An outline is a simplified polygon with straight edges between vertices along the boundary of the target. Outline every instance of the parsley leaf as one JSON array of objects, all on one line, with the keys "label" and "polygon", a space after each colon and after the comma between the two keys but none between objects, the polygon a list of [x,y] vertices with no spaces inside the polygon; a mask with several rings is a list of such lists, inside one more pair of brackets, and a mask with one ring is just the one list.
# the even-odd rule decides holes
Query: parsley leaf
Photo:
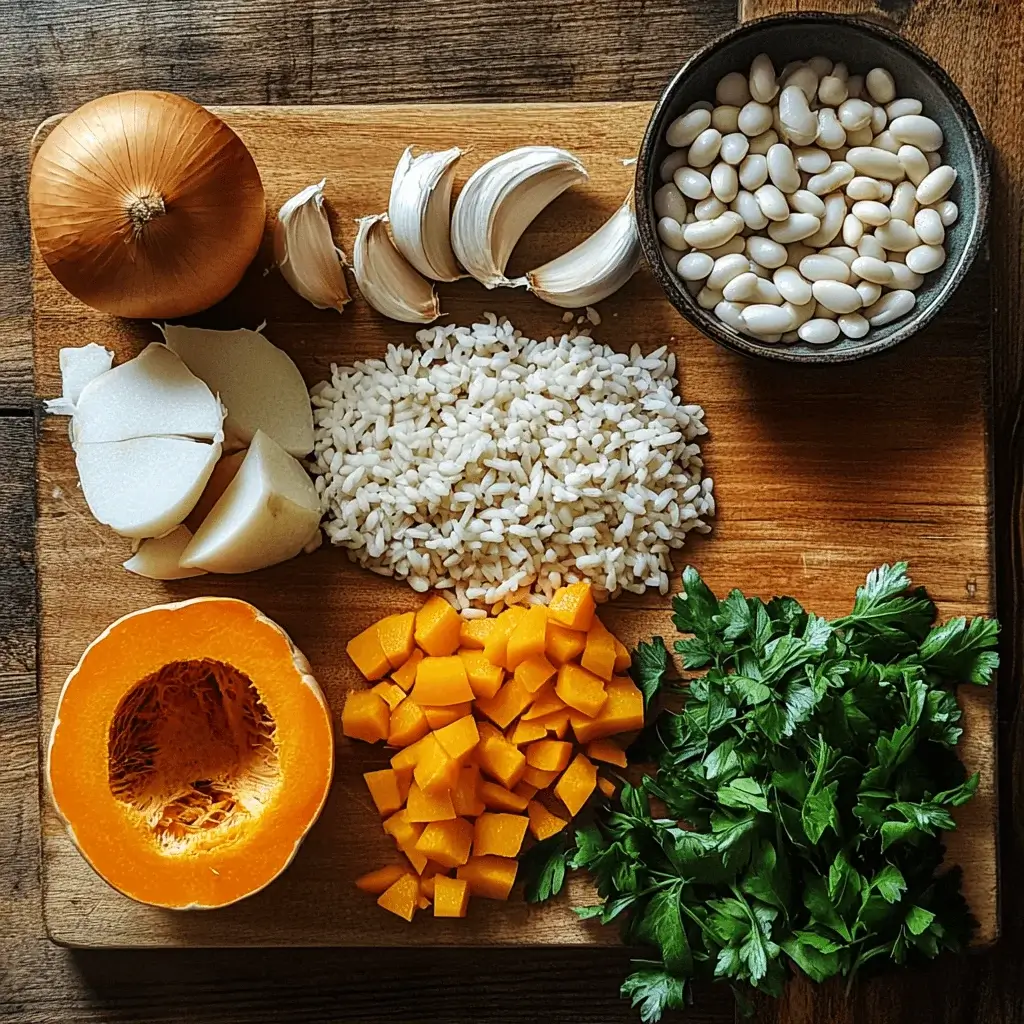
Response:
[{"label": "parsley leaf", "polygon": [[685,981],[663,969],[648,968],[635,972],[627,977],[620,990],[622,997],[630,999],[632,1006],[639,1009],[641,1021],[645,1024],[655,1024],[661,1020],[665,1011],[669,1009],[681,1009],[684,1005]]},{"label": "parsley leaf", "polygon": [[524,895],[527,902],[532,903],[545,901],[560,892],[564,884],[568,858],[568,841],[563,831],[535,844],[520,859],[520,869],[527,881]]},{"label": "parsley leaf", "polygon": [[645,713],[649,707],[651,701],[662,685],[669,666],[669,656],[662,637],[654,637],[650,643],[640,642],[633,653],[630,675],[643,695]]}]

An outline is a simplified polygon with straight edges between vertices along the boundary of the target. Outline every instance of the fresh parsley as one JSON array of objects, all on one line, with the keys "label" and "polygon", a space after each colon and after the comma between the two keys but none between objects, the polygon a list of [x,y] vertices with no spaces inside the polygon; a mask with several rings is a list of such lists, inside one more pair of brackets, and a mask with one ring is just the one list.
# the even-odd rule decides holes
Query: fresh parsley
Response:
[{"label": "fresh parsley", "polygon": [[658,636],[634,651],[632,673],[648,708],[657,694],[678,698],[650,720],[630,754],[657,766],[636,785],[623,784],[617,800],[600,811],[592,825],[538,844],[523,858],[528,900],[545,900],[561,891],[567,870],[583,868],[593,877],[601,902],[576,913],[621,924],[625,941],[653,950],[621,986],[646,1024],[690,1000],[693,980],[726,980],[744,1006],[751,989],[778,995],[795,968],[816,981],[924,958],[964,947],[973,926],[956,869],[943,868],[943,833],[956,828],[951,812],[977,791],[978,775],[967,776],[954,748],[962,731],[954,687],[961,683],[988,684],[998,663],[996,621],[957,618],[933,627],[936,609],[923,590],[912,588],[905,562],[876,568],[857,591],[850,615],[828,622],[786,597],[763,602],[734,590],[720,601],[691,567],[683,573],[683,592],[674,599],[674,623],[686,637],[673,644],[686,669],[703,672],[686,682],[675,679],[667,647]]}]

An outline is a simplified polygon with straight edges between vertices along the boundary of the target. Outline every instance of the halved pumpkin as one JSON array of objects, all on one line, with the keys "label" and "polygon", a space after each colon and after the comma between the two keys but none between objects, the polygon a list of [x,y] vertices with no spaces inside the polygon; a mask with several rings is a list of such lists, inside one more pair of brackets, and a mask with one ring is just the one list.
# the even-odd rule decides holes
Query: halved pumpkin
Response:
[{"label": "halved pumpkin", "polygon": [[62,689],[49,745],[46,777],[55,806],[84,857],[106,882],[136,901],[173,909],[209,909],[227,905],[263,889],[287,867],[325,803],[333,772],[333,740],[330,711],[308,663],[281,628],[242,600],[207,597],[140,610],[116,621],[89,646]]}]

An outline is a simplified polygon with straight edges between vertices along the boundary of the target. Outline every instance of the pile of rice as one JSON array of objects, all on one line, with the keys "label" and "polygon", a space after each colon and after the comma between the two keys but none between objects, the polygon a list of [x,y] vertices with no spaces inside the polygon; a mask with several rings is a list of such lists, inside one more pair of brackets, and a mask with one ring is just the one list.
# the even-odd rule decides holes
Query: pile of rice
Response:
[{"label": "pile of rice", "polygon": [[316,437],[313,468],[326,517],[323,528],[330,542],[346,548],[353,560],[379,574],[405,578],[415,590],[442,589],[460,610],[548,599],[560,585],[589,578],[600,600],[624,590],[641,594],[649,587],[668,593],[672,550],[681,548],[690,532],[707,533],[715,502],[696,439],[706,433],[701,406],[683,404],[676,393],[675,357],[663,347],[644,357],[636,345],[627,357],[576,331],[543,341],[526,339],[507,322],[488,313],[486,322],[467,327],[439,326],[417,332],[415,346],[390,346],[385,357],[332,369],[332,379],[312,388]]}]

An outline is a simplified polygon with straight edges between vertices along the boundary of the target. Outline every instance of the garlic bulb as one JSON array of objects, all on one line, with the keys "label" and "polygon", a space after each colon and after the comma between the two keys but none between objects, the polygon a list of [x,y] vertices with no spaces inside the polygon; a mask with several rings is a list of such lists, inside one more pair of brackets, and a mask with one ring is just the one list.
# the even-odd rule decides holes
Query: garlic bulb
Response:
[{"label": "garlic bulb", "polygon": [[274,231],[274,254],[282,275],[294,291],[319,309],[333,308],[341,312],[350,299],[342,264],[344,254],[334,243],[328,218],[324,206],[325,177],[318,183],[305,188],[283,204],[279,211]]},{"label": "garlic bulb", "polygon": [[608,297],[629,280],[639,267],[641,256],[640,245],[631,194],[614,214],[595,232],[574,248],[515,281],[515,285],[524,285],[544,301],[563,308],[576,309],[592,305]]},{"label": "garlic bulb", "polygon": [[373,308],[389,318],[408,323],[428,323],[440,315],[439,303],[432,285],[408,263],[395,246],[388,232],[386,213],[359,219],[357,235],[353,247],[352,269],[362,295]]},{"label": "garlic bulb", "polygon": [[452,216],[451,239],[456,257],[472,276],[489,289],[513,284],[505,275],[506,265],[513,249],[527,227],[543,209],[559,195],[573,185],[588,180],[587,172],[578,159],[565,151],[551,146],[525,146],[499,155],[474,172],[460,193]]},{"label": "garlic bulb", "polygon": [[427,278],[439,281],[455,281],[462,275],[451,246],[450,235],[451,195],[457,162],[464,151],[456,147],[441,152],[428,152],[414,157],[409,146],[401,157],[394,173],[388,210],[391,233],[395,246],[411,265]]}]

